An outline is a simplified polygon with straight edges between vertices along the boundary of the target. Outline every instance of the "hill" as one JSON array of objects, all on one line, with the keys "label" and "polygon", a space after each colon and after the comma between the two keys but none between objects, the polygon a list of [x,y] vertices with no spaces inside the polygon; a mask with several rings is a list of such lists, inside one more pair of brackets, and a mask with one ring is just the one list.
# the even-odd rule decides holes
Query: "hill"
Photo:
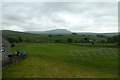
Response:
[{"label": "hill", "polygon": [[53,29],[53,30],[39,31],[26,31],[26,33],[39,34],[69,34],[76,33],[80,35],[95,35],[93,36],[98,35],[102,35],[110,37],[113,36],[120,34],[116,32],[112,33],[99,33],[85,32],[73,32],[66,29]]},{"label": "hill", "polygon": [[72,32],[65,29],[56,29],[52,30],[42,31],[25,31],[28,33],[41,34],[71,34]]},{"label": "hill", "polygon": [[[68,38],[71,38],[74,42],[78,42],[78,43],[86,37],[92,40],[93,39],[95,39],[97,43],[98,42],[105,41],[108,39],[106,38],[114,35],[116,35],[119,33],[77,33],[76,35],[72,34],[73,33],[67,30],[59,29],[56,30],[54,30],[44,31],[48,34],[36,34],[32,32],[33,33],[23,32],[14,31],[6,30],[2,30],[2,34],[6,39],[10,39],[8,41],[12,39],[10,38],[15,38],[13,39],[18,40],[19,36],[20,37],[22,38],[24,42],[35,42],[46,43],[50,42],[48,43],[54,43],[57,39],[57,41],[59,40],[61,42],[67,42]],[[47,33],[51,33],[52,36],[48,36],[50,35]],[[56,33],[59,32],[59,34]],[[61,31],[61,35],[60,33]]]},{"label": "hill", "polygon": [[[34,34],[22,32],[14,31],[6,30],[2,30],[2,34],[6,39],[10,38],[14,38],[14,39],[18,40],[18,37],[20,37],[26,42],[32,42],[30,41],[40,39],[45,37],[47,36],[42,35]],[[9,40],[8,39],[8,41],[9,41]]]}]

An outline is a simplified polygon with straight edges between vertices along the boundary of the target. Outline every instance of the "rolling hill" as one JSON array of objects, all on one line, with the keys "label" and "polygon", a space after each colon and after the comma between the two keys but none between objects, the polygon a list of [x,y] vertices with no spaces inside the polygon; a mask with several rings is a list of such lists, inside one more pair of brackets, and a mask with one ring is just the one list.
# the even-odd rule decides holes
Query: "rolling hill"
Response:
[{"label": "rolling hill", "polygon": [[41,34],[71,34],[72,32],[65,29],[52,29],[54,30],[41,31],[25,31],[28,33]]},{"label": "rolling hill", "polygon": [[26,31],[26,33],[39,34],[69,34],[76,33],[82,35],[99,35],[110,36],[108,37],[113,36],[120,34],[116,32],[110,33],[99,33],[85,32],[73,32],[66,29],[52,29],[54,30],[41,31]]},{"label": "rolling hill", "polygon": [[[91,39],[94,39],[99,42],[100,41],[108,39],[106,38],[108,37],[116,35],[118,35],[118,33],[77,33],[77,35],[74,35],[72,34],[73,32],[63,29],[58,29],[54,30],[44,31],[44,33],[42,32],[41,34],[38,30],[38,32],[22,32],[14,31],[6,30],[2,30],[2,34],[6,39],[10,38],[8,39],[13,38],[17,40],[18,40],[19,36],[20,37],[22,38],[24,42],[39,42],[44,43],[45,41],[45,43],[47,42],[52,43],[56,41],[54,40],[60,40],[64,42],[66,42],[68,38],[70,38],[74,41],[81,42],[79,41],[85,37],[87,37]],[[100,37],[96,35],[103,35],[106,37]],[[51,38],[49,35],[50,33],[52,36]]]}]

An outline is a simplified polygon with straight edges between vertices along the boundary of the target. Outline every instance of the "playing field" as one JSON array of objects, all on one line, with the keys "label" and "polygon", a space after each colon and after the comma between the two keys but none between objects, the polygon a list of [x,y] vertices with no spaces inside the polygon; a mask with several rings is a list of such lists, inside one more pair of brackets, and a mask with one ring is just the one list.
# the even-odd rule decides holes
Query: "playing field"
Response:
[{"label": "playing field", "polygon": [[18,51],[26,51],[27,53],[28,54],[26,59],[21,61],[18,63],[13,65],[9,68],[4,69],[3,72],[3,78],[37,78],[57,78],[55,77],[64,78],[69,77],[69,78],[73,77],[84,78],[116,78],[118,75],[118,67],[117,69],[118,59],[117,61],[118,55],[117,56],[118,51],[117,48],[98,47],[91,47],[75,45],[68,44],[52,43],[19,43],[21,44],[17,44],[16,47],[12,48],[12,50],[13,52],[17,50]]}]

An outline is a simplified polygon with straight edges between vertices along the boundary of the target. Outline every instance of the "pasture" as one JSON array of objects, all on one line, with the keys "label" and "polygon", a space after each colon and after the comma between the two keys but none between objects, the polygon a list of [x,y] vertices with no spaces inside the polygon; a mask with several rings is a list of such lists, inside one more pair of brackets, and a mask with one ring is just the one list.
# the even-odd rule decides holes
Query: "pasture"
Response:
[{"label": "pasture", "polygon": [[12,48],[12,52],[16,51],[26,51],[28,54],[26,59],[19,62],[20,63],[15,64],[8,68],[4,69],[3,70],[3,78],[43,78],[117,78],[118,76],[118,57],[117,52],[118,54],[118,50],[117,48],[105,47],[99,47],[85,46],[68,44],[54,43],[19,43],[21,44],[16,44],[16,47]]}]

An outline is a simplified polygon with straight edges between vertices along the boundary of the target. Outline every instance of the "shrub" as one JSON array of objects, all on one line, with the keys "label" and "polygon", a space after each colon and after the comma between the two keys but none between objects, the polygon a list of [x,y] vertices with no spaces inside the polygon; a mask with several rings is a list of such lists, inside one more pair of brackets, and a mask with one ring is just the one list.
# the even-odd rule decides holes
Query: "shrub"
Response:
[{"label": "shrub", "polygon": [[67,41],[69,43],[73,43],[73,40],[70,38],[68,38]]}]

